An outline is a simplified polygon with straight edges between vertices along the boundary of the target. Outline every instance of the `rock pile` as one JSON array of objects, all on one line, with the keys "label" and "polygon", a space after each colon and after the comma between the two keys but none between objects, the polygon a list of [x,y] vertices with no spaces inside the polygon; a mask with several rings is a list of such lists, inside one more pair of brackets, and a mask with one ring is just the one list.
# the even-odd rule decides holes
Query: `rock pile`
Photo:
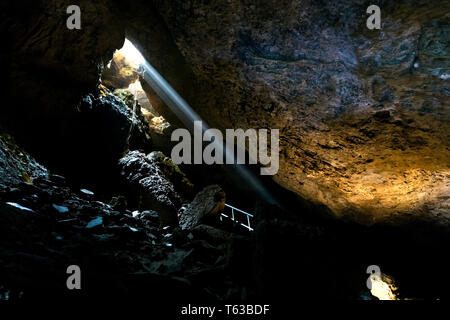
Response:
[{"label": "rock pile", "polygon": [[[224,288],[223,279],[229,277],[227,269],[229,251],[232,245],[231,239],[243,238],[226,231],[219,231],[212,227],[205,227],[207,231],[201,231],[201,225],[191,232],[175,227],[162,227],[159,220],[167,217],[159,211],[145,210],[130,211],[124,196],[114,197],[109,203],[99,201],[97,195],[87,189],[73,190],[63,177],[47,173],[45,169],[24,153],[25,162],[16,157],[9,157],[10,151],[0,139],[0,163],[10,162],[1,178],[21,173],[20,169],[28,167],[31,180],[17,181],[14,188],[8,180],[9,189],[0,189],[0,299],[46,299],[67,297],[70,293],[65,286],[66,268],[70,265],[80,265],[84,279],[82,294],[87,297],[123,296],[174,301],[190,296],[214,299],[227,296],[229,288],[233,293],[238,285],[229,280]],[[177,205],[172,202],[180,203],[181,199],[167,179],[189,186],[188,182],[177,168],[163,167],[166,160],[162,155],[153,153],[147,156],[132,151],[123,165],[131,182],[139,182],[140,175],[156,176],[156,180],[142,180],[140,185],[147,192],[146,201],[160,201],[156,208],[169,208],[176,214]],[[138,161],[140,167],[135,167],[134,161]],[[222,237],[214,236],[218,231]],[[134,175],[128,170],[136,170]],[[167,197],[162,196],[167,191]]]}]

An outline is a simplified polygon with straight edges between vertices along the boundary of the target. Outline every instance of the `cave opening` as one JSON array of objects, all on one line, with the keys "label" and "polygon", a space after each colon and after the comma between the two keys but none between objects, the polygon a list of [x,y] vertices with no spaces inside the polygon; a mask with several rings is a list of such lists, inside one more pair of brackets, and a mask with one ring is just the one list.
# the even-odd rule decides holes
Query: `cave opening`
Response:
[{"label": "cave opening", "polygon": [[170,127],[170,123],[153,108],[150,97],[146,93],[141,84],[143,72],[143,66],[146,60],[130,40],[126,38],[122,47],[114,52],[113,57],[107,64],[102,74],[102,84],[114,92],[120,93],[127,92],[131,94],[130,98],[135,101],[141,106],[140,110],[152,129],[161,135],[166,128]]}]

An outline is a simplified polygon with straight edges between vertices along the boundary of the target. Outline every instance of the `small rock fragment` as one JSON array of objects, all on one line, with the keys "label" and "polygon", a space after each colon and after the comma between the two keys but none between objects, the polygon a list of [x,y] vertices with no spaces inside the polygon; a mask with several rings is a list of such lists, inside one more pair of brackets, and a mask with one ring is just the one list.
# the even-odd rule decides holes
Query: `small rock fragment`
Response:
[{"label": "small rock fragment", "polygon": [[138,232],[138,229],[137,229],[133,227],[130,227],[129,225],[129,229],[133,232]]},{"label": "small rock fragment", "polygon": [[133,218],[139,217],[141,213],[140,212],[136,210],[137,211],[133,211],[132,214]]},{"label": "small rock fragment", "polygon": [[86,228],[90,229],[98,226],[103,224],[103,219],[102,217],[98,217],[92,220],[87,224]]},{"label": "small rock fragment", "polygon": [[80,189],[80,192],[85,195],[89,196],[93,196],[95,194],[91,191],[86,189]]},{"label": "small rock fragment", "polygon": [[7,204],[11,206],[21,210],[24,211],[35,213],[35,211],[26,207],[23,206],[17,203],[11,202],[7,202]]},{"label": "small rock fragment", "polygon": [[54,204],[52,204],[52,207],[58,211],[60,213],[65,213],[69,212],[69,209],[65,206],[61,206]]}]

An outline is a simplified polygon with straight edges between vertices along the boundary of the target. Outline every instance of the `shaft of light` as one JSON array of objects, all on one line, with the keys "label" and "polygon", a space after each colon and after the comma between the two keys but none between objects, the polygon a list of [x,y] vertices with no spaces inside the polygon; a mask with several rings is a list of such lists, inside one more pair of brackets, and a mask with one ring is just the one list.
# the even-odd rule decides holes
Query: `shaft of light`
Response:
[{"label": "shaft of light", "polygon": [[[194,121],[202,121],[202,128],[203,134],[209,127],[207,124],[172,87],[142,55],[135,47],[132,54],[136,56],[135,61],[137,61],[143,70],[143,78],[161,99],[187,128],[192,130]],[[275,199],[249,170],[242,165],[234,164],[232,166],[243,179],[249,183],[264,200],[270,203],[276,203]],[[224,154],[226,157],[227,151],[223,142],[215,140],[214,143],[219,145],[224,150]]]}]

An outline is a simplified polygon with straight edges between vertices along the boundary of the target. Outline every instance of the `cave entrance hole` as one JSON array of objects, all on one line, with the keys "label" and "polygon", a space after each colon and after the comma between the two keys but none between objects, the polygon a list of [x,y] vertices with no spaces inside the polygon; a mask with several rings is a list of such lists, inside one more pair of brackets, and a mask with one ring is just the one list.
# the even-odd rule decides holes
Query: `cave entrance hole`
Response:
[{"label": "cave entrance hole", "polygon": [[128,93],[132,94],[133,99],[139,103],[141,112],[149,124],[150,128],[155,132],[160,133],[170,125],[153,107],[149,96],[144,90],[141,82],[144,69],[142,66],[146,61],[136,47],[126,38],[123,47],[115,51],[113,58],[107,65],[102,74],[102,84],[124,100],[130,97]]}]

